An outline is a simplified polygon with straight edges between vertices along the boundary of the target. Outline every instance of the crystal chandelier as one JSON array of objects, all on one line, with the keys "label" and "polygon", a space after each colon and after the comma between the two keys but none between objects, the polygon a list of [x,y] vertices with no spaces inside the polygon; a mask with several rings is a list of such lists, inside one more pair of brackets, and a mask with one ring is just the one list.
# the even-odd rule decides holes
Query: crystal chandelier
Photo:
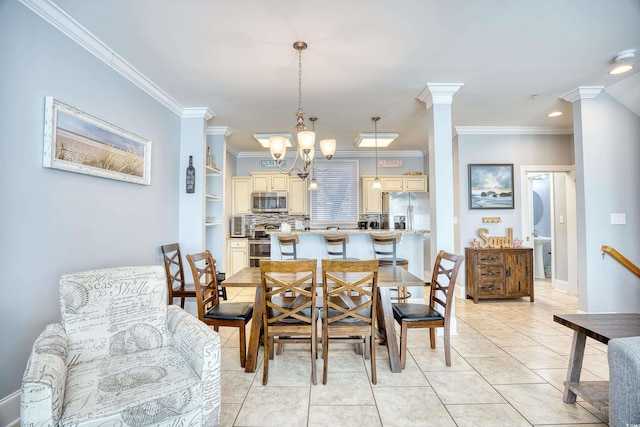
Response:
[{"label": "crystal chandelier", "polygon": [[[287,140],[281,136],[273,136],[269,138],[269,146],[270,152],[275,161],[278,168],[283,174],[289,174],[294,171],[303,180],[307,178],[313,169],[313,159],[315,151],[315,131],[307,131],[304,121],[304,112],[302,108],[302,51],[307,48],[307,43],[302,41],[298,41],[293,44],[293,48],[298,51],[298,109],[296,113],[296,124],[298,147],[294,161],[290,168],[283,168],[282,163],[285,157]],[[335,153],[336,143],[336,139],[325,139],[319,142],[321,150],[326,159],[330,161]],[[302,163],[301,168],[297,166],[298,157],[302,158]],[[315,122],[316,118],[310,118],[310,121]],[[317,182],[315,186],[317,189]]]}]

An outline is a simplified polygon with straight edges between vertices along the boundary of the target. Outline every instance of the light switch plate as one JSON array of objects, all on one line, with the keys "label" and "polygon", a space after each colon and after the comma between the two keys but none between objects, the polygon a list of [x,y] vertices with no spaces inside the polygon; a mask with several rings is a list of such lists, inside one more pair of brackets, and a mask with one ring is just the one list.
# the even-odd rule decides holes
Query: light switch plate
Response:
[{"label": "light switch plate", "polygon": [[624,213],[611,213],[611,224],[614,225],[622,225],[626,224],[626,214]]}]

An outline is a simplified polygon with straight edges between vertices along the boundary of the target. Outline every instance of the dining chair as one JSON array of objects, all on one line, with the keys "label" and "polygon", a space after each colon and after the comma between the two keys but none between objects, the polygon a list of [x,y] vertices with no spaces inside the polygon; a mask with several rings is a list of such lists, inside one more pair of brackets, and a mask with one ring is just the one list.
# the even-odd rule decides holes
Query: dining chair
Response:
[{"label": "dining chair", "polygon": [[181,298],[180,307],[184,308],[186,298],[196,298],[196,292],[193,283],[189,284],[185,283],[182,257],[178,243],[174,243],[160,246],[162,251],[168,289],[168,300],[169,304],[173,304],[173,298]]},{"label": "dining chair", "polygon": [[322,259],[322,290],[323,301],[322,322],[322,351],[324,364],[323,369],[323,384],[327,384],[328,369],[329,341],[338,341],[365,345],[364,357],[369,357],[371,365],[371,379],[373,384],[377,383],[375,348],[375,339],[376,335],[375,324],[377,301],[378,260],[336,260]]},{"label": "dining chair", "polygon": [[340,234],[324,234],[323,236],[325,241],[327,252],[330,257],[338,257],[344,260],[357,260],[357,258],[353,258],[347,257],[347,253],[346,249],[349,242],[349,235],[346,233],[342,233]]},{"label": "dining chair", "polygon": [[[408,270],[409,261],[404,258],[397,257],[397,247],[401,240],[401,234],[396,233],[390,234],[382,234],[370,233],[373,245],[374,255],[380,262],[379,266],[399,266],[403,269]],[[390,289],[397,292],[397,298],[391,298],[403,302],[408,300],[411,296],[406,286],[398,288]]]},{"label": "dining chair", "polygon": [[[168,289],[168,302],[173,305],[173,298],[181,298],[181,308],[184,308],[185,302],[185,298],[196,298],[195,289],[194,284],[185,284],[183,264],[179,243],[172,243],[174,244],[162,245],[161,247],[165,269]],[[219,293],[222,299],[227,300],[227,295],[226,288],[220,284],[220,278],[224,277],[224,273],[218,273],[218,285]]]},{"label": "dining chair", "polygon": [[401,366],[404,370],[406,362],[406,353],[408,333],[408,328],[430,328],[430,347],[435,350],[435,328],[444,327],[444,346],[446,366],[451,367],[450,344],[450,319],[454,296],[454,291],[458,272],[465,257],[440,250],[436,258],[431,278],[428,304],[408,303],[394,303],[392,306],[394,318],[401,326],[400,343],[400,357]]},{"label": "dining chair", "polygon": [[214,327],[214,331],[219,331],[220,326],[239,328],[239,339],[240,365],[244,368],[246,360],[246,325],[251,320],[253,313],[253,304],[249,302],[220,302],[216,270],[216,262],[209,251],[197,253],[185,256],[190,265],[195,284],[198,318],[203,322]]},{"label": "dining chair", "polygon": [[260,264],[260,272],[262,292],[263,325],[264,347],[263,385],[268,385],[269,361],[274,358],[274,344],[284,342],[310,342],[311,350],[311,378],[313,385],[317,383],[316,365],[317,351],[317,323],[318,315],[316,307],[316,278],[317,260],[263,260]]}]

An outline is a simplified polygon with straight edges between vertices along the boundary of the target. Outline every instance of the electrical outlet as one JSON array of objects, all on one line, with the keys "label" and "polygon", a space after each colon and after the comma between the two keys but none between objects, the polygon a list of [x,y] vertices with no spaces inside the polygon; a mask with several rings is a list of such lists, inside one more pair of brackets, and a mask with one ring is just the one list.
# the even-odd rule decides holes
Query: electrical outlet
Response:
[{"label": "electrical outlet", "polygon": [[624,213],[611,213],[610,218],[611,216],[611,220],[610,220],[612,225],[622,225],[626,224],[626,214]]},{"label": "electrical outlet", "polygon": [[564,224],[564,215],[559,215],[559,222],[560,224]]}]

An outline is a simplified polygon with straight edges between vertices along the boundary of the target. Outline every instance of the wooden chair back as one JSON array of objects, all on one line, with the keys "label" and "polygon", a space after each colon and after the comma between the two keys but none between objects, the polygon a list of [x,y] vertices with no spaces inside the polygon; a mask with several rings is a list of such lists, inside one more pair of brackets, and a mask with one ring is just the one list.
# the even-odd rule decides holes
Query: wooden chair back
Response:
[{"label": "wooden chair back", "polygon": [[198,315],[199,319],[204,321],[204,315],[212,307],[219,305],[220,301],[216,271],[216,262],[209,251],[187,255],[187,259],[190,264],[195,286]]},{"label": "wooden chair back", "polygon": [[454,291],[458,273],[465,256],[458,255],[441,250],[438,254],[435,261],[431,280],[429,298],[429,305],[434,309],[440,312],[448,323],[450,312],[454,296]]},{"label": "wooden chair back", "polygon": [[375,385],[377,379],[375,365],[375,322],[377,310],[377,302],[378,260],[334,260],[322,259],[323,317],[323,356],[324,360],[323,383],[326,384],[328,368],[328,350],[329,340],[338,339],[342,341],[368,344],[365,350],[365,356],[370,354],[372,375],[372,381]]},{"label": "wooden chair back", "polygon": [[297,260],[297,245],[299,242],[299,238],[297,234],[289,234],[285,235],[278,235],[278,239],[280,247],[281,256],[285,259],[284,257],[290,257],[294,260]]},{"label": "wooden chair back", "polygon": [[172,305],[174,296],[182,298],[181,303],[181,307],[184,309],[185,297],[195,297],[195,290],[186,291],[187,284],[185,283],[184,274],[183,263],[179,245],[177,242],[172,244],[164,245],[160,246],[162,251],[168,289],[168,303]]},{"label": "wooden chair back", "polygon": [[393,260],[392,265],[395,267],[397,263],[397,246],[401,240],[401,234],[396,233],[392,234],[380,234],[370,233],[373,244],[373,248],[376,258],[389,257]]},{"label": "wooden chair back", "polygon": [[338,256],[345,260],[347,259],[346,254],[346,246],[349,241],[349,236],[345,233],[341,234],[325,234],[324,238],[327,248],[327,252],[329,256]]},{"label": "wooden chair back", "polygon": [[263,385],[267,385],[268,377],[269,359],[274,357],[274,342],[291,342],[310,341],[311,347],[312,381],[316,385],[316,371],[317,339],[316,278],[317,260],[312,260],[264,260],[260,262],[260,270],[262,298],[264,342],[264,356]]}]

